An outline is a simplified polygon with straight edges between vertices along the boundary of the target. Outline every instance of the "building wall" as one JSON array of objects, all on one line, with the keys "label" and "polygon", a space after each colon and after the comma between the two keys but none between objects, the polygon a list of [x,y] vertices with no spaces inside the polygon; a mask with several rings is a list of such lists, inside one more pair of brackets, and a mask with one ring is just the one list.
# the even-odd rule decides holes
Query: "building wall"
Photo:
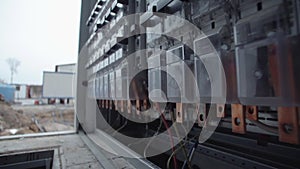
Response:
[{"label": "building wall", "polygon": [[75,68],[76,64],[66,64],[64,65],[57,65],[55,71],[58,72],[71,73],[75,73],[76,67]]},{"label": "building wall", "polygon": [[18,86],[19,88],[19,90],[15,90],[15,99],[25,99],[27,95],[27,85],[20,85],[15,85],[16,89],[17,87]]},{"label": "building wall", "polygon": [[81,12],[80,27],[79,44],[79,49],[78,53],[79,53],[81,49],[88,39],[89,37],[89,30],[87,26],[86,27],[86,22],[93,8],[97,1],[98,0],[82,0],[81,7]]},{"label": "building wall", "polygon": [[35,86],[30,86],[30,98],[41,98],[42,96],[42,86],[41,85],[37,85]]},{"label": "building wall", "polygon": [[0,93],[4,98],[6,102],[14,102],[14,99],[15,87],[10,85],[0,84]]}]

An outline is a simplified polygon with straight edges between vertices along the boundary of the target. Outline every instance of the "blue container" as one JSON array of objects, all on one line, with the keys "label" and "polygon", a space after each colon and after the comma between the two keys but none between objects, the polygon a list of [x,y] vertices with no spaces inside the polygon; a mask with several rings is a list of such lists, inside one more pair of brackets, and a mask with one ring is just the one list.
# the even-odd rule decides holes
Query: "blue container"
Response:
[{"label": "blue container", "polygon": [[15,90],[15,86],[8,85],[4,84],[0,84],[0,93],[4,98],[6,102],[14,102],[14,96]]}]

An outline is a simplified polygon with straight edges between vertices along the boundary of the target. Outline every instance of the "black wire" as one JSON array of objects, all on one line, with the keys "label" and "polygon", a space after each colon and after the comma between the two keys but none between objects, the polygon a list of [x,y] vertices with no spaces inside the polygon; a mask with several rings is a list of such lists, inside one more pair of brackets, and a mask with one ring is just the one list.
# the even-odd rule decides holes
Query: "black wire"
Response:
[{"label": "black wire", "polygon": [[146,156],[147,150],[150,145],[153,141],[154,140],[154,136],[158,135],[159,132],[162,126],[162,122],[163,124],[161,117],[160,119],[160,123],[157,129],[157,130],[151,139],[147,144],[145,148],[143,154],[145,158]]},{"label": "black wire", "polygon": [[184,162],[184,163],[181,169],[185,169],[187,163],[190,162],[191,162],[194,152],[197,148],[199,143],[197,139],[196,141],[192,147],[191,148],[189,152],[188,157]]},{"label": "black wire", "polygon": [[276,127],[267,125],[259,121],[253,120],[248,119],[250,122],[254,124],[258,127],[266,131],[271,133],[278,134],[278,128]]}]

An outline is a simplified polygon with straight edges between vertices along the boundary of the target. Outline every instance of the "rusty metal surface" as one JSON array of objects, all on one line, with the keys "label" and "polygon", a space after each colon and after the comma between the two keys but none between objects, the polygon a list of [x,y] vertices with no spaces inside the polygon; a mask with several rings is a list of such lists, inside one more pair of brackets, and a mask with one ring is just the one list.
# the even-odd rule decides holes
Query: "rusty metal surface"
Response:
[{"label": "rusty metal surface", "polygon": [[136,100],[136,114],[139,115],[140,115],[141,109],[141,107],[140,100]]},{"label": "rusty metal surface", "polygon": [[299,111],[297,108],[293,107],[279,107],[278,110],[278,114],[279,132],[279,141],[294,144],[299,144]]},{"label": "rusty metal surface", "polygon": [[257,106],[246,106],[246,118],[250,120],[258,120],[258,115]]},{"label": "rusty metal surface", "polygon": [[232,114],[231,112],[232,122],[232,132],[236,133],[245,134],[246,132],[245,114],[245,106],[244,106],[240,104],[231,104]]},{"label": "rusty metal surface", "polygon": [[130,114],[132,112],[131,110],[132,104],[131,106],[131,101],[129,100],[127,100],[127,112]]},{"label": "rusty metal surface", "polygon": [[143,102],[143,110],[147,110],[148,108],[148,104],[146,99],[144,99]]}]

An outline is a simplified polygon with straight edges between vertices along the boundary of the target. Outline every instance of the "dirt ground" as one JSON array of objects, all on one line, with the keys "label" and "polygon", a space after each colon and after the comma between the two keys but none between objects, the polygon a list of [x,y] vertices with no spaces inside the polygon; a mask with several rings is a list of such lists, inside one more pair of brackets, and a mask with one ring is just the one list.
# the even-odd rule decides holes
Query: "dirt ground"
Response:
[{"label": "dirt ground", "polygon": [[41,132],[62,131],[73,130],[74,122],[74,106],[70,105],[17,105],[19,104],[11,105],[0,101],[0,136],[12,135],[19,134],[36,133]]}]

